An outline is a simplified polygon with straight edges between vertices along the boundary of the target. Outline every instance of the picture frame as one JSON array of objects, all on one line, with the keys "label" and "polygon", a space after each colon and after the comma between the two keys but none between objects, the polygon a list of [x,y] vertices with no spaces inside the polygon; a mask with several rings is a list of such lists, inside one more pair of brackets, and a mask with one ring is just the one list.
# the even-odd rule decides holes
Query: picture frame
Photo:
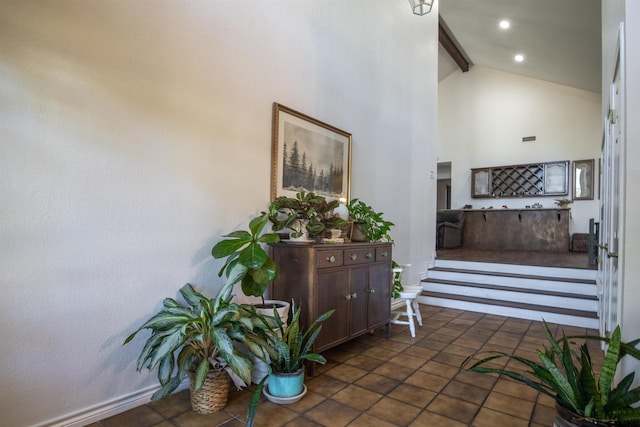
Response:
[{"label": "picture frame", "polygon": [[328,200],[337,200],[346,203],[350,200],[351,150],[352,135],[347,132],[278,103],[273,103],[271,201],[280,196],[295,197],[296,193],[305,191],[324,196]]},{"label": "picture frame", "polygon": [[585,160],[581,160],[573,161],[572,166],[573,190],[573,200],[594,200],[594,159],[587,159]]},{"label": "picture frame", "polygon": [[564,161],[560,162],[550,162],[544,164],[544,195],[564,195],[568,194],[568,161]]}]

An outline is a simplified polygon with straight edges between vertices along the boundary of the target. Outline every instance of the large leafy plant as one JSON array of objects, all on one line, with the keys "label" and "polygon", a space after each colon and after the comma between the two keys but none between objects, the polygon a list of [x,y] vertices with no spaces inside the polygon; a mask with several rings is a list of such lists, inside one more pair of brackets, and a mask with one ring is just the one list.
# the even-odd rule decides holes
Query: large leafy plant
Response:
[{"label": "large leafy plant", "polygon": [[[640,401],[640,387],[631,388],[636,373],[632,372],[614,386],[614,379],[618,363],[626,354],[640,360],[639,339],[626,343],[621,342],[621,331],[617,326],[610,338],[594,336],[565,336],[563,332],[561,339],[555,339],[546,322],[542,322],[549,346],[536,350],[539,361],[533,361],[517,355],[494,351],[477,353],[468,357],[462,364],[472,371],[483,373],[498,373],[525,384],[555,399],[558,405],[582,417],[608,423],[628,423],[636,426],[640,421],[640,408],[633,408],[631,405]],[[599,377],[596,375],[586,340],[604,341],[608,346]],[[490,364],[500,358],[505,358],[515,361],[529,369],[524,373],[494,367]],[[479,354],[491,354],[482,360],[473,361]],[[576,343],[571,340],[584,340],[575,350]]]},{"label": "large leafy plant", "polygon": [[371,206],[356,198],[353,198],[346,206],[351,220],[357,224],[362,224],[364,232],[368,241],[374,242],[385,241],[392,241],[391,236],[389,235],[390,227],[396,225],[393,223],[384,219],[382,212],[378,212]]},{"label": "large leafy plant", "polygon": [[281,196],[277,197],[270,205],[268,215],[274,231],[280,231],[286,229],[291,230],[291,237],[296,238],[301,237],[306,230],[310,237],[322,236],[325,230],[333,228],[341,228],[346,223],[337,215],[332,212],[339,204],[338,200],[327,201],[325,197],[311,192],[302,191],[297,193],[295,197]]},{"label": "large leafy plant", "polygon": [[225,238],[216,244],[212,249],[212,256],[217,259],[227,258],[219,273],[221,277],[226,271],[227,277],[232,270],[239,274],[234,284],[240,281],[244,295],[262,297],[266,290],[269,283],[277,278],[280,270],[264,249],[263,245],[279,242],[279,236],[275,233],[263,233],[264,228],[269,222],[268,215],[264,213],[252,219],[249,224],[249,230],[238,230],[223,236]]},{"label": "large leafy plant", "polygon": [[242,342],[257,356],[264,357],[264,347],[266,343],[268,326],[252,305],[232,303],[232,284],[228,281],[215,298],[211,300],[198,292],[188,283],[179,290],[185,304],[180,303],[172,298],[164,298],[162,309],[126,338],[124,344],[130,343],[140,331],[148,328],[151,332],[137,360],[137,370],[156,369],[161,388],[152,395],[152,400],[158,400],[172,393],[187,376],[190,370],[195,370],[195,390],[200,389],[210,371],[225,372],[231,377],[236,387],[241,388],[251,383],[252,364],[249,357],[236,349],[233,342]]}]

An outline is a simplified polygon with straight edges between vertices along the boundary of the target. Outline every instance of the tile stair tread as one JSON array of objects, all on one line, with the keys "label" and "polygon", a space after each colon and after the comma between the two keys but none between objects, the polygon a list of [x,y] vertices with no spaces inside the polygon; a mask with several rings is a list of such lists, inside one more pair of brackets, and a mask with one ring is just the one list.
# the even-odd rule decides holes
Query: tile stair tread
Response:
[{"label": "tile stair tread", "polygon": [[597,318],[597,313],[588,311],[566,309],[562,308],[536,305],[523,303],[499,300],[495,300],[476,297],[471,297],[453,294],[442,293],[427,291],[423,291],[421,294],[422,297],[430,297],[478,303],[495,306],[499,306],[523,309],[542,312],[546,312],[560,314],[589,318]]},{"label": "tile stair tread", "polygon": [[508,277],[540,280],[553,281],[558,281],[558,280],[571,283],[575,283],[596,284],[595,280],[569,278],[546,276],[542,276],[526,274],[495,272],[476,270],[463,269],[439,267],[435,267],[429,270],[431,271],[452,272],[467,274],[472,274],[490,276]]},{"label": "tile stair tread", "polygon": [[482,284],[467,282],[450,280],[432,279],[427,278],[420,281],[423,283],[434,283],[447,284],[459,286],[474,287],[478,288],[496,290],[514,292],[532,294],[536,294],[552,296],[564,297],[587,300],[598,300],[597,296],[593,295],[588,295],[541,290],[533,288],[519,288],[506,286]]}]

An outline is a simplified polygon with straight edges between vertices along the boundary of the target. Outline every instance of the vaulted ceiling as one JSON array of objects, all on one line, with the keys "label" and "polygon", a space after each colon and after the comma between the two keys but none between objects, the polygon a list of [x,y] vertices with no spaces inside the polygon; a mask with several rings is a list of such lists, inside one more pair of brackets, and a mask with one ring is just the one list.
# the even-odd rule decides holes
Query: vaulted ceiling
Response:
[{"label": "vaulted ceiling", "polygon": [[[438,0],[441,25],[446,29],[471,65],[479,65],[594,92],[601,93],[601,0]],[[440,81],[459,67],[441,47],[439,66]],[[510,26],[507,30],[499,27],[500,20],[509,20]],[[521,63],[513,60],[516,54],[522,54],[525,59]]]}]

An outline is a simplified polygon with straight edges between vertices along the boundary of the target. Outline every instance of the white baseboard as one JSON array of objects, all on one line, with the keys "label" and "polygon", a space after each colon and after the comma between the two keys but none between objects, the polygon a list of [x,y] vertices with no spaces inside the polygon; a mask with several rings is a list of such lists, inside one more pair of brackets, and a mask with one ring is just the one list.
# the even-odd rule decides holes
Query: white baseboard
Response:
[{"label": "white baseboard", "polygon": [[[37,424],[33,427],[82,427],[145,404],[150,402],[152,396],[161,386],[155,385],[123,396],[118,398],[65,415],[56,419]],[[180,391],[188,388],[189,384],[188,379],[180,385],[176,391]]]}]

